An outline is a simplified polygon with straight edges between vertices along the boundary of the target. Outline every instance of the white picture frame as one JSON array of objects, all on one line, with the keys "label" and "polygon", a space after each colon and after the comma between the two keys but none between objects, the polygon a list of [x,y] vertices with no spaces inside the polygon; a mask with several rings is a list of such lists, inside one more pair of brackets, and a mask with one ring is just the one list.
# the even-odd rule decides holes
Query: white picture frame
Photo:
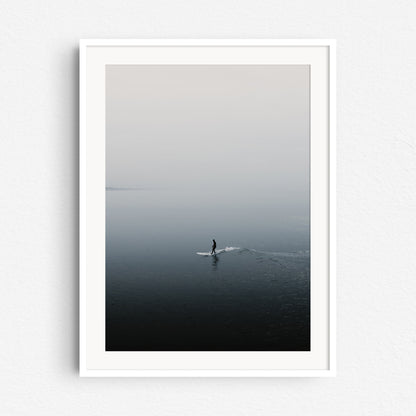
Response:
[{"label": "white picture frame", "polygon": [[[82,39],[80,43],[80,242],[79,260],[80,286],[80,376],[87,377],[320,377],[335,376],[336,370],[336,226],[335,215],[336,207],[335,68],[335,41],[326,39],[311,40],[293,39],[198,39],[152,40],[130,39]],[[238,64],[310,65],[310,116],[311,206],[311,350],[301,352],[271,351],[105,351],[105,96],[105,66],[109,64],[139,65],[144,64],[180,64]]]}]

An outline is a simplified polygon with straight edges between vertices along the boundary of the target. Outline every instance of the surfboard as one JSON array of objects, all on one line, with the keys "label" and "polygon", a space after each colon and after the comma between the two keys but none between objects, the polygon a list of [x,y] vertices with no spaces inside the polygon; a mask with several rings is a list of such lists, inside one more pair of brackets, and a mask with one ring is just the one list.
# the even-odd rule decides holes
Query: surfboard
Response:
[{"label": "surfboard", "polygon": [[227,248],[220,249],[216,249],[215,253],[213,254],[210,253],[212,252],[198,252],[195,254],[202,256],[209,257],[232,251],[237,250],[240,248],[238,247],[225,247]]}]

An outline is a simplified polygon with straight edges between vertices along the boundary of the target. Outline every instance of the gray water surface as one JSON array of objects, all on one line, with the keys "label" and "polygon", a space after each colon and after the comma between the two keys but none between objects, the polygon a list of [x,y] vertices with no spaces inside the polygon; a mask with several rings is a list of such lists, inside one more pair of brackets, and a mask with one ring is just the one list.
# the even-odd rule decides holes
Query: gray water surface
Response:
[{"label": "gray water surface", "polygon": [[[106,191],[106,347],[107,351],[178,350],[249,350],[302,351],[310,349],[310,285],[309,218],[308,213],[296,211],[296,206],[273,203],[277,196],[272,195],[269,201],[263,188],[257,199],[255,188],[248,196],[237,199],[232,193],[219,201],[202,189],[178,189],[110,189]],[[212,237],[217,240],[217,249],[234,248],[214,256],[202,256],[196,252],[210,252]]]}]

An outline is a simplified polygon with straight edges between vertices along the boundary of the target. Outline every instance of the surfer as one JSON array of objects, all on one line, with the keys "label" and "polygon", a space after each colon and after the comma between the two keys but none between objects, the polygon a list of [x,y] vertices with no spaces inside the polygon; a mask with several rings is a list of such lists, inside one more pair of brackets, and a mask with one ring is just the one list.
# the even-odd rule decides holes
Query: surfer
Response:
[{"label": "surfer", "polygon": [[213,241],[211,255],[216,254],[215,250],[216,248],[216,242],[214,238]]}]

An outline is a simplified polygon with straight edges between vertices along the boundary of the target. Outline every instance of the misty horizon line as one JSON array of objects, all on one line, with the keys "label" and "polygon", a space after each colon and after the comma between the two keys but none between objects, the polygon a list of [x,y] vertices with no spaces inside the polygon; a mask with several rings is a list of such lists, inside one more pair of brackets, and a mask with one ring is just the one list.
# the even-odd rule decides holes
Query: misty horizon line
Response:
[{"label": "misty horizon line", "polygon": [[144,190],[142,191],[151,190],[162,190],[167,188],[149,187],[130,187],[110,186],[106,186],[106,190],[120,190],[118,191],[127,190]]}]

